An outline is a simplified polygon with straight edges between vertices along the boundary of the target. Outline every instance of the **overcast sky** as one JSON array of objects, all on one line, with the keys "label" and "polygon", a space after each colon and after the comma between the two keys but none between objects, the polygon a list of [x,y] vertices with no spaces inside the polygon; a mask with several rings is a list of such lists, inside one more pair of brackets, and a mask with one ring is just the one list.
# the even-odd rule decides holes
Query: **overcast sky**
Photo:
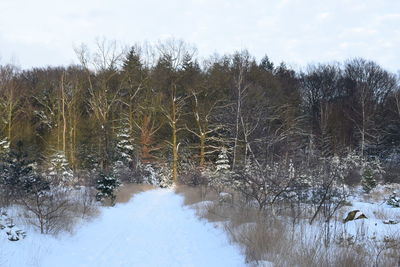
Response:
[{"label": "overcast sky", "polygon": [[0,63],[14,62],[24,68],[35,66],[62,65],[76,62],[73,47],[82,43],[93,44],[96,37],[104,37],[117,40],[127,45],[145,41],[154,42],[171,37],[182,39],[197,46],[201,58],[215,53],[229,53],[246,48],[259,59],[266,54],[275,62],[285,61],[295,68],[304,66],[308,63],[338,61],[354,57],[362,57],[376,61],[384,67],[394,72],[400,70],[400,0],[394,0],[216,0],[39,0],[0,0]]}]

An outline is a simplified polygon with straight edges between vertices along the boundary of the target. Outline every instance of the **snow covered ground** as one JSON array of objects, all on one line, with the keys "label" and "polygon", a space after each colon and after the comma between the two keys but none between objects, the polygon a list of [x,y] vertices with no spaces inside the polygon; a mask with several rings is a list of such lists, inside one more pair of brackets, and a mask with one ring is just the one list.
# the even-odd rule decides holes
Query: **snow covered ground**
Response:
[{"label": "snow covered ground", "polygon": [[128,203],[120,204],[110,208],[102,208],[100,216],[92,221],[80,226],[73,235],[65,234],[58,237],[47,236],[29,232],[27,238],[21,241],[11,242],[3,238],[0,241],[0,266],[4,267],[37,266],[43,267],[80,266],[92,267],[108,266],[233,266],[245,266],[244,257],[240,252],[239,248],[229,243],[227,236],[221,229],[215,228],[212,224],[198,220],[194,210],[182,206],[183,197],[175,194],[172,189],[157,189],[135,195]]},{"label": "snow covered ground", "polygon": [[[361,188],[358,188],[358,193],[354,193],[349,199],[352,205],[352,206],[342,208],[346,213],[355,210],[360,210],[368,219],[356,220],[348,222],[342,227],[344,227],[343,231],[354,236],[362,234],[369,238],[380,241],[388,238],[399,237],[400,235],[400,208],[396,208],[392,207],[387,204],[387,199],[392,191],[398,190],[400,186],[398,185],[388,185],[384,186],[380,185],[372,190],[371,194],[377,194],[376,200],[372,198],[368,199],[361,197],[369,194],[363,194]],[[393,224],[389,224],[388,221],[393,222]]]}]

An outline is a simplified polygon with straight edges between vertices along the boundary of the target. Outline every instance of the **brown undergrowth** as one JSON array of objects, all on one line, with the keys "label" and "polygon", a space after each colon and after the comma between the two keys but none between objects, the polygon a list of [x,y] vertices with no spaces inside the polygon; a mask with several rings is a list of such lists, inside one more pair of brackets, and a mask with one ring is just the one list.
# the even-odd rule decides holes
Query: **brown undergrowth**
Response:
[{"label": "brown undergrowth", "polygon": [[[267,209],[260,211],[237,194],[228,201],[222,201],[218,194],[205,187],[194,187],[180,186],[176,188],[176,192],[184,196],[184,204],[194,208],[199,216],[211,222],[220,222],[232,241],[240,246],[250,266],[262,266],[267,262],[272,262],[273,266],[297,266],[301,267],[320,266],[344,266],[348,267],[369,266],[373,267],[382,266],[400,266],[400,237],[389,237],[380,243],[360,237],[354,237],[349,240],[341,238],[339,234],[320,222],[311,226],[307,223],[300,223],[308,220],[297,220],[290,217],[290,213],[272,215],[272,211]],[[330,243],[325,242],[329,232]],[[312,227],[316,228],[310,234]],[[305,211],[302,216],[307,216]]]}]

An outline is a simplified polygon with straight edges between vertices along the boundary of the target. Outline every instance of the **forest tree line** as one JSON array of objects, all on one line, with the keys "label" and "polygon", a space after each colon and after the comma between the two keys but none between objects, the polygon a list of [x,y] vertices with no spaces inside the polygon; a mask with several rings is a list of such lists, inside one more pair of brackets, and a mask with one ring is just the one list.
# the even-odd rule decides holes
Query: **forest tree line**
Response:
[{"label": "forest tree line", "polygon": [[151,47],[136,45],[128,49],[120,49],[117,43],[99,39],[93,52],[83,45],[75,49],[79,64],[69,66],[37,68],[22,70],[11,64],[0,65],[0,136],[3,149],[21,147],[39,165],[46,165],[54,155],[61,155],[75,173],[84,170],[99,170],[110,172],[119,165],[133,172],[142,165],[167,166],[172,180],[176,181],[185,169],[206,169],[215,164],[222,150],[227,152],[231,171],[243,170],[251,161],[261,165],[290,160],[296,166],[302,166],[311,155],[326,158],[336,155],[343,156],[351,152],[362,158],[377,157],[385,163],[400,162],[400,102],[399,77],[371,61],[360,58],[351,59],[341,63],[312,64],[299,71],[293,70],[284,63],[275,64],[266,56],[258,61],[246,50],[220,56],[214,55],[200,62],[196,55],[196,49],[182,41],[170,40]]}]

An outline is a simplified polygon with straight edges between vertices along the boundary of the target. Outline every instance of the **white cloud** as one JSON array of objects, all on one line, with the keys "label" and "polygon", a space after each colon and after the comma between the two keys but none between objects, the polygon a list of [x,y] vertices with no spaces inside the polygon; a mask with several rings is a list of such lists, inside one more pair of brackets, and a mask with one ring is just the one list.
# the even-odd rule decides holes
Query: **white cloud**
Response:
[{"label": "white cloud", "polygon": [[331,13],[329,12],[323,12],[321,13],[320,13],[316,16],[317,20],[325,20],[330,18],[331,17]]}]

